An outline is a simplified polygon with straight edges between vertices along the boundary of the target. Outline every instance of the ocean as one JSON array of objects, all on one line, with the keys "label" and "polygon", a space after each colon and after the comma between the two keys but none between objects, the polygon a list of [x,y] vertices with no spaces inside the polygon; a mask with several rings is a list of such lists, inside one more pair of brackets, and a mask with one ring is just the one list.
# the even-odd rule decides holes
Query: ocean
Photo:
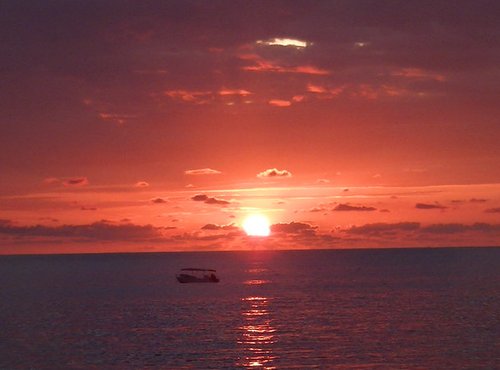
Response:
[{"label": "ocean", "polygon": [[[323,250],[309,251],[266,251],[179,253],[0,256],[0,369],[246,369],[500,369],[500,248],[444,248],[438,249]],[[221,281],[216,284],[179,284],[174,275],[183,267],[215,268]]]}]

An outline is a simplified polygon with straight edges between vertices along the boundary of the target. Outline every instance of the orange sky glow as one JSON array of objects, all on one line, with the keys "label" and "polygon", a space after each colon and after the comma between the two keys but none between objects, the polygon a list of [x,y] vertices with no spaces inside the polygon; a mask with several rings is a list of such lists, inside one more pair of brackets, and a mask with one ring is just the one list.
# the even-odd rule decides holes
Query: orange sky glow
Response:
[{"label": "orange sky glow", "polygon": [[[500,246],[500,27],[496,16],[500,8],[495,2],[459,2],[450,8],[442,3],[403,2],[377,7],[369,2],[152,2],[142,8],[139,2],[118,6],[113,2],[73,2],[40,4],[36,7],[11,2],[0,15],[2,93],[0,116],[0,254],[132,252],[273,249]],[[243,229],[244,220],[255,213],[268,217],[272,229],[268,237],[248,236]]]}]

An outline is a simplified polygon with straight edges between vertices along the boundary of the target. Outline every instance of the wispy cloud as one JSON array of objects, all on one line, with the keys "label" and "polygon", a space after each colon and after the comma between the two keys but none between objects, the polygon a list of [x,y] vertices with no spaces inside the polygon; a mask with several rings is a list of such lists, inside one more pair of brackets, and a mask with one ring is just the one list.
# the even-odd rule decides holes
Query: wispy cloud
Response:
[{"label": "wispy cloud", "polygon": [[224,89],[226,88],[222,89],[217,93],[221,96],[247,96],[252,94],[251,92],[243,89]]},{"label": "wispy cloud", "polygon": [[262,178],[273,178],[277,177],[280,178],[284,178],[291,177],[292,173],[287,170],[279,170],[275,168],[271,168],[257,174],[257,177]]},{"label": "wispy cloud", "polygon": [[287,100],[274,99],[267,102],[271,105],[279,107],[288,107],[292,105],[292,103],[291,102]]},{"label": "wispy cloud", "polygon": [[321,184],[329,184],[331,181],[328,179],[321,178],[323,179],[318,179],[317,178],[316,183]]},{"label": "wispy cloud", "polygon": [[420,227],[420,223],[414,222],[403,222],[399,223],[377,223],[367,224],[359,226],[353,226],[343,231],[352,234],[363,234],[374,235],[385,234],[390,233],[391,234],[395,232],[405,231],[405,232],[418,230]]},{"label": "wispy cloud", "polygon": [[136,116],[134,115],[125,114],[121,114],[105,112],[101,112],[97,114],[101,120],[114,123],[118,125],[121,125],[125,124],[128,120],[136,118]]},{"label": "wispy cloud", "polygon": [[500,207],[496,207],[498,208],[490,208],[485,210],[486,213],[500,213]]},{"label": "wispy cloud", "polygon": [[213,175],[220,174],[223,172],[209,168],[201,168],[203,169],[198,169],[186,170],[184,173],[187,175]]},{"label": "wispy cloud", "polygon": [[166,200],[162,198],[155,198],[151,200],[152,203],[159,204],[163,204],[167,203],[167,200]]},{"label": "wispy cloud", "polygon": [[426,210],[440,209],[442,210],[448,208],[445,206],[441,205],[437,203],[433,204],[421,203],[417,203],[414,208]]},{"label": "wispy cloud", "polygon": [[471,198],[469,201],[469,202],[474,203],[484,203],[488,201],[487,199],[477,198]]},{"label": "wispy cloud", "polygon": [[500,224],[476,223],[472,224],[452,223],[435,224],[423,225],[418,222],[403,222],[399,223],[379,223],[367,224],[359,226],[353,226],[342,231],[343,233],[370,236],[387,236],[401,233],[416,241],[427,234],[440,234],[444,235],[451,234],[481,233],[486,234],[494,234],[500,232]]},{"label": "wispy cloud", "polygon": [[259,40],[255,43],[259,44],[257,45],[275,46],[292,47],[302,49],[300,48],[305,48],[313,44],[310,42],[300,40],[296,39],[286,38],[270,38],[272,39],[264,40]]},{"label": "wispy cloud", "polygon": [[143,188],[148,187],[151,185],[148,182],[144,181],[139,181],[134,184],[134,187],[139,188]]},{"label": "wispy cloud", "polygon": [[327,70],[311,65],[292,65],[282,64],[275,61],[267,60],[257,55],[253,54],[245,54],[240,56],[240,58],[246,61],[250,61],[253,63],[251,65],[247,65],[242,67],[243,70],[253,72],[283,73],[301,74],[310,75],[330,75],[331,71]]},{"label": "wispy cloud", "polygon": [[207,195],[203,194],[198,194],[190,198],[194,201],[203,202],[207,204],[226,205],[230,204],[230,202],[225,200],[213,197],[208,197]]},{"label": "wispy cloud", "polygon": [[89,185],[89,182],[87,177],[80,177],[62,178],[50,177],[43,180],[43,184],[48,185],[62,185],[66,187],[79,187]]},{"label": "wispy cloud", "polygon": [[426,226],[422,228],[422,231],[427,233],[442,234],[449,234],[462,233],[470,231],[490,233],[491,232],[500,232],[500,225],[489,224],[485,223],[475,223],[471,225],[462,224],[458,223],[450,223],[446,224],[435,224]]},{"label": "wispy cloud", "polygon": [[259,72],[287,73],[309,74],[312,75],[328,75],[331,73],[329,71],[312,66],[284,66],[276,64],[271,62],[263,61],[257,61],[254,65],[248,66],[241,68],[246,71]]},{"label": "wispy cloud", "polygon": [[207,224],[200,228],[203,230],[227,230],[231,231],[240,230],[240,228],[233,224],[224,225],[212,224]]},{"label": "wispy cloud", "polygon": [[73,239],[80,242],[100,240],[131,241],[143,241],[162,236],[162,228],[149,225],[135,225],[130,223],[122,224],[115,224],[103,221],[96,222],[91,224],[75,225],[46,226],[42,225],[18,226],[7,220],[4,220],[0,222],[0,234],[13,235],[20,237],[60,237]]},{"label": "wispy cloud", "polygon": [[373,211],[378,210],[374,207],[366,206],[358,206],[347,204],[339,204],[333,208],[333,211]]},{"label": "wispy cloud", "polygon": [[180,100],[186,102],[202,104],[207,102],[213,98],[213,94],[211,91],[179,90],[167,90],[169,91],[164,91],[164,95],[176,100]]},{"label": "wispy cloud", "polygon": [[62,180],[63,185],[69,187],[75,187],[84,186],[89,184],[87,177],[75,177],[73,178],[69,178]]},{"label": "wispy cloud", "polygon": [[85,211],[95,211],[98,209],[95,207],[89,207],[84,206],[80,207],[80,210]]},{"label": "wispy cloud", "polygon": [[394,76],[412,79],[433,80],[441,82],[445,81],[446,77],[442,74],[418,68],[414,68],[410,67],[411,68],[402,68],[394,70],[390,73]]},{"label": "wispy cloud", "polygon": [[310,234],[316,232],[317,226],[313,226],[307,223],[299,222],[295,222],[293,221],[289,223],[283,223],[273,224],[271,227],[271,231],[274,233],[290,233],[295,234],[302,233],[302,234],[306,233]]}]

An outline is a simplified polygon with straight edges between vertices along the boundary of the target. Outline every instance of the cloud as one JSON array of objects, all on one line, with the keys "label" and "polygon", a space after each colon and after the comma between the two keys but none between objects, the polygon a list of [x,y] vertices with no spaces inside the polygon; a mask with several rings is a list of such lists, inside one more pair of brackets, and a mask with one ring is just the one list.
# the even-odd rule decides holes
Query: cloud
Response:
[{"label": "cloud", "polygon": [[500,224],[475,223],[471,225],[462,224],[458,223],[450,223],[448,224],[433,224],[422,228],[422,231],[427,233],[442,234],[449,234],[462,233],[472,231],[483,233],[495,233],[500,232]]},{"label": "cloud", "polygon": [[431,209],[446,209],[447,207],[436,203],[436,204],[417,203],[415,206],[415,208],[420,209],[430,210]]},{"label": "cloud", "polygon": [[227,205],[231,203],[228,201],[216,198],[208,198],[205,202],[206,204],[210,204]]},{"label": "cloud", "polygon": [[63,185],[69,187],[75,187],[84,186],[89,184],[87,177],[76,177],[74,178],[69,178],[62,181]]},{"label": "cloud", "polygon": [[187,175],[211,175],[220,174],[223,172],[209,168],[204,168],[200,169],[186,170],[184,173]]},{"label": "cloud", "polygon": [[63,178],[50,177],[43,180],[43,184],[48,185],[61,185],[61,184],[67,187],[75,187],[84,186],[89,184],[87,177],[83,177]]},{"label": "cloud", "polygon": [[313,44],[310,42],[300,40],[296,39],[284,38],[271,38],[273,39],[263,40],[259,40],[255,43],[262,45],[273,46],[281,46],[288,47],[290,46],[296,48],[305,48]]},{"label": "cloud", "polygon": [[205,103],[212,99],[213,99],[213,93],[210,91],[199,91],[177,90],[169,90],[163,92],[164,95],[169,97],[175,100],[180,100],[186,102],[196,103],[200,104]]},{"label": "cloud", "polygon": [[309,212],[313,212],[314,213],[319,212],[323,212],[327,211],[327,209],[322,207],[314,207],[310,209]]},{"label": "cloud", "polygon": [[151,200],[152,203],[159,204],[164,204],[168,202],[165,199],[161,198],[155,198]]},{"label": "cloud", "polygon": [[292,103],[291,102],[287,100],[274,99],[268,101],[269,105],[271,105],[279,107],[288,107],[292,105]]},{"label": "cloud", "polygon": [[230,204],[230,202],[225,200],[220,199],[213,197],[208,197],[207,195],[203,194],[198,194],[190,198],[194,201],[201,201],[207,204],[211,204],[226,205]]},{"label": "cloud", "polygon": [[219,98],[230,97],[247,97],[253,93],[249,91],[244,89],[231,89],[223,88],[219,90],[215,89],[213,91],[183,90],[172,90],[164,91],[163,95],[175,100],[191,103],[200,104],[204,104],[215,101]]},{"label": "cloud", "polygon": [[310,224],[299,222],[293,222],[288,223],[280,223],[271,225],[271,231],[274,233],[298,234],[311,233],[315,233],[317,228],[316,226],[311,226]]},{"label": "cloud", "polygon": [[43,180],[43,184],[48,185],[57,185],[61,184],[61,180],[59,178],[51,177],[50,178],[46,178]]},{"label": "cloud", "polygon": [[257,174],[257,177],[261,178],[270,177],[292,177],[292,173],[286,170],[279,170],[275,168],[271,168]]},{"label": "cloud", "polygon": [[500,207],[496,207],[498,208],[490,208],[485,210],[486,213],[500,213]]},{"label": "cloud", "polygon": [[137,117],[133,115],[124,114],[108,113],[101,112],[97,114],[101,120],[114,123],[118,125],[122,125],[126,123],[129,120]]},{"label": "cloud", "polygon": [[238,227],[233,224],[224,225],[210,224],[206,224],[200,229],[205,230],[226,230],[231,231],[240,230]]},{"label": "cloud", "polygon": [[318,85],[316,85],[309,83],[307,86],[307,91],[309,92],[322,94],[320,93],[327,93],[328,91],[326,88]]},{"label": "cloud", "polygon": [[355,206],[348,204],[338,204],[337,206],[333,208],[333,211],[373,211],[377,210],[377,209],[373,207],[361,206]]},{"label": "cloud", "polygon": [[438,224],[422,225],[417,222],[404,222],[400,223],[379,223],[367,224],[359,226],[353,226],[342,231],[347,234],[352,234],[370,236],[387,236],[402,233],[413,241],[417,241],[427,234],[454,234],[467,233],[494,234],[500,232],[500,224],[492,224],[482,223],[466,224],[456,223]]},{"label": "cloud", "polygon": [[433,80],[441,82],[444,82],[446,79],[444,75],[434,72],[418,68],[402,68],[395,70],[390,73],[394,76],[406,78],[410,79],[425,80]]},{"label": "cloud", "polygon": [[226,88],[222,89],[217,93],[221,96],[244,96],[242,97],[247,96],[252,94],[251,92],[243,89],[224,89]]},{"label": "cloud", "polygon": [[130,223],[124,224],[113,224],[105,221],[101,221],[89,224],[77,225],[43,226],[45,225],[18,226],[7,220],[0,220],[0,234],[10,235],[20,237],[55,237],[68,238],[80,241],[111,240],[122,241],[143,241],[148,240],[162,236],[161,227],[155,227],[151,225],[135,225]]},{"label": "cloud", "polygon": [[257,72],[280,73],[306,74],[307,75],[330,75],[332,72],[310,65],[305,65],[291,66],[281,65],[273,61],[266,60],[258,56],[253,54],[249,55],[241,55],[240,59],[247,61],[252,61],[253,65],[242,66],[243,71]]},{"label": "cloud", "polygon": [[196,201],[206,201],[208,198],[208,196],[204,194],[198,194],[190,198],[193,200]]},{"label": "cloud", "polygon": [[317,178],[316,183],[321,184],[327,184],[331,182],[330,180],[326,179],[318,179]]},{"label": "cloud", "polygon": [[333,98],[339,95],[345,91],[346,90],[346,86],[339,86],[335,88],[328,88],[323,86],[310,83],[308,83],[307,86],[307,91],[310,93],[315,94],[318,98],[329,99]]},{"label": "cloud", "polygon": [[420,227],[420,223],[414,222],[404,222],[400,223],[377,223],[367,224],[360,226],[353,226],[343,231],[349,234],[359,234],[374,235],[390,233],[405,231],[405,232],[418,230]]},{"label": "cloud", "polygon": [[474,203],[484,203],[488,201],[487,199],[481,199],[475,198],[471,198],[469,201],[469,202]]},{"label": "cloud", "polygon": [[151,185],[148,182],[144,181],[139,181],[134,184],[134,187],[141,188],[149,187]]},{"label": "cloud", "polygon": [[85,211],[94,211],[98,209],[95,207],[88,207],[82,206],[80,209],[80,210]]}]

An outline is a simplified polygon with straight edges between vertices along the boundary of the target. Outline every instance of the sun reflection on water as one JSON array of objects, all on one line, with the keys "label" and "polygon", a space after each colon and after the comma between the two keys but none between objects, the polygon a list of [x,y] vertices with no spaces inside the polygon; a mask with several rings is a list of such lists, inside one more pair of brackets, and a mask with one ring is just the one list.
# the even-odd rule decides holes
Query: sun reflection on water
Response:
[{"label": "sun reflection on water", "polygon": [[273,354],[272,346],[276,341],[275,329],[272,324],[272,320],[270,316],[269,305],[270,299],[262,296],[250,296],[241,299],[243,305],[242,312],[243,320],[243,325],[239,327],[240,334],[238,342],[243,348],[246,357],[241,359],[240,366],[251,368],[275,369],[272,363],[277,358]]},{"label": "sun reflection on water", "polygon": [[242,284],[249,285],[262,285],[267,284],[271,281],[260,279],[250,279],[252,280],[247,280]]}]

